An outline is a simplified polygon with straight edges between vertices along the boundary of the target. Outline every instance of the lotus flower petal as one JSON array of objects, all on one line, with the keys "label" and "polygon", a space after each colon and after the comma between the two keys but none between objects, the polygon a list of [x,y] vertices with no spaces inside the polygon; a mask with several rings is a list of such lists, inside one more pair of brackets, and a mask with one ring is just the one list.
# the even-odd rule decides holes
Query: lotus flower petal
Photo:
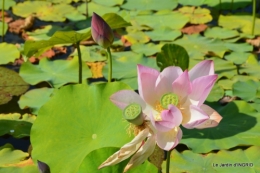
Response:
[{"label": "lotus flower petal", "polygon": [[200,77],[192,81],[192,91],[189,97],[191,100],[192,104],[199,106],[202,105],[210,92],[217,78],[217,75],[208,75],[210,76],[206,76]]},{"label": "lotus flower petal", "polygon": [[152,135],[150,136],[149,136],[145,143],[141,147],[134,155],[130,160],[126,166],[124,170],[124,172],[128,171],[129,169],[141,164],[152,154],[154,150],[156,145],[155,137],[156,136]]},{"label": "lotus flower petal", "polygon": [[214,65],[212,60],[206,60],[202,61],[194,66],[189,72],[189,76],[191,81],[192,81],[197,78],[200,77],[209,75],[213,75],[214,73]]},{"label": "lotus flower petal", "polygon": [[149,133],[149,129],[147,128],[146,128],[140,132],[131,142],[126,144],[118,151],[111,156],[98,167],[98,169],[100,169],[104,167],[114,165],[128,158],[138,150],[142,144],[142,141],[147,137]]},{"label": "lotus flower petal", "polygon": [[172,66],[164,69],[159,75],[156,81],[156,91],[157,97],[161,98],[160,97],[164,94],[167,93],[172,92],[172,84],[183,72],[181,68],[180,67],[176,67]]},{"label": "lotus flower petal", "polygon": [[207,114],[209,115],[209,119],[204,122],[195,128],[199,129],[208,128],[219,126],[218,125],[222,118],[223,117],[219,115],[221,114],[218,114],[215,110],[208,106],[204,104],[199,107]]},{"label": "lotus flower petal", "polygon": [[110,47],[112,44],[114,40],[114,37],[113,32],[109,25],[98,15],[95,13],[94,12],[92,16],[91,27],[91,31],[93,40],[99,45],[103,47],[104,48]]},{"label": "lotus flower petal", "polygon": [[[165,132],[170,130],[181,124],[182,120],[182,115],[179,109],[176,107],[172,105],[169,105],[168,108],[168,110],[164,110],[160,113],[161,115],[161,121],[155,121],[154,116],[151,116],[151,120],[153,125],[154,125],[157,130]],[[158,112],[157,113],[158,115]]]},{"label": "lotus flower petal", "polygon": [[172,84],[172,89],[173,93],[176,93],[178,95],[180,103],[181,101],[182,103],[184,98],[185,100],[187,97],[191,92],[191,84],[189,80],[189,78],[188,71],[184,71]]},{"label": "lotus flower petal", "polygon": [[156,133],[156,137],[157,145],[161,148],[168,151],[172,149],[176,146],[177,146],[180,141],[182,137],[182,130],[178,127],[176,127],[170,130],[171,131],[163,132],[159,131]]},{"label": "lotus flower petal", "polygon": [[194,105],[190,105],[190,109],[188,110],[186,110],[182,112],[183,114],[183,119],[184,119],[182,123],[182,125],[186,128],[191,129],[196,127],[200,125],[205,122],[205,121],[209,119],[209,117],[201,108]]},{"label": "lotus flower petal", "polygon": [[149,105],[154,106],[156,103],[157,99],[156,94],[152,94],[150,93],[155,93],[155,85],[157,78],[158,77],[160,73],[156,70],[145,66],[139,65],[137,66],[138,76],[138,90],[140,95]]}]

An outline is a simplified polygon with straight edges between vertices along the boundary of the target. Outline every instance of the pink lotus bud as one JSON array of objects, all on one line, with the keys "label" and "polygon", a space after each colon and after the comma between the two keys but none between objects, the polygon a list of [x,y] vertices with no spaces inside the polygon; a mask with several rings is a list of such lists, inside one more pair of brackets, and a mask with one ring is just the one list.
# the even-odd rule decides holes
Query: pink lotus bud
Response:
[{"label": "pink lotus bud", "polygon": [[107,48],[111,46],[114,40],[114,37],[113,32],[109,25],[98,15],[95,13],[94,12],[92,18],[91,27],[92,37],[93,39],[96,43],[104,48]]}]

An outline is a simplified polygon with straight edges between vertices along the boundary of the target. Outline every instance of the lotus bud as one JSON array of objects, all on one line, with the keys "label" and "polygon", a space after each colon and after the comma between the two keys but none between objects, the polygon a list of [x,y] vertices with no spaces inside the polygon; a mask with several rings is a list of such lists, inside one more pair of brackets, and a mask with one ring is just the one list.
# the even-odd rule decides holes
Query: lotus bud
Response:
[{"label": "lotus bud", "polygon": [[124,110],[123,113],[123,117],[129,122],[136,125],[142,125],[144,121],[144,117],[142,111],[142,109],[140,105],[135,103],[131,103],[133,104],[129,104]]},{"label": "lotus bud", "polygon": [[103,18],[102,18],[98,15],[95,13],[93,13],[91,24],[91,28],[92,36],[93,39],[96,43],[104,48],[107,48],[111,46],[114,40],[114,37],[113,32],[109,25],[105,22]]}]

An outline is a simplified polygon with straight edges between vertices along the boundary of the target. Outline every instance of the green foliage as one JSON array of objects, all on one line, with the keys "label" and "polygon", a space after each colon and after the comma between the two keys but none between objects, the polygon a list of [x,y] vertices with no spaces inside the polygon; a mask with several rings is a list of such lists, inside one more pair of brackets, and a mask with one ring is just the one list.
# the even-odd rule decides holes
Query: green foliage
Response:
[{"label": "green foliage", "polygon": [[12,113],[14,114],[0,114],[0,136],[4,135],[5,134],[9,134],[16,138],[20,138],[28,136],[30,136],[30,131],[32,124],[36,118],[34,115],[31,115],[27,114],[21,115],[17,113]]},{"label": "green foliage", "polygon": [[234,30],[232,30],[225,28],[218,27],[214,27],[212,28],[208,28],[204,34],[207,37],[211,38],[226,39],[236,37],[240,36],[239,35],[238,31]]},{"label": "green foliage", "polygon": [[[94,86],[78,85],[71,85],[63,87],[55,93],[53,97],[40,109],[38,116],[32,128],[31,135],[31,140],[33,147],[33,153],[34,159],[40,160],[46,163],[50,166],[52,172],[77,172],[84,159],[90,152],[103,147],[120,147],[131,140],[126,131],[127,123],[123,121],[121,116],[122,112],[109,101],[109,97],[118,90],[129,89],[129,88],[126,84],[113,82],[113,83],[93,85]],[[60,163],[71,163],[69,164],[58,164]]]},{"label": "green foliage", "polygon": [[189,57],[187,51],[181,46],[174,44],[165,44],[162,48],[160,53],[158,53],[156,58],[157,64],[161,71],[165,68],[169,66],[178,66],[182,68],[182,70],[184,70],[188,69],[189,65]]},{"label": "green foliage", "polygon": [[252,80],[247,80],[249,81],[237,81],[233,86],[233,93],[234,95],[239,97],[246,101],[252,101],[260,97],[259,92],[260,94],[260,83]]},{"label": "green foliage", "polygon": [[[91,16],[92,16],[93,11],[94,12],[101,16],[107,13],[117,13],[119,11],[119,7],[111,7],[98,4],[94,2],[88,2],[88,15]],[[80,13],[85,14],[86,14],[86,4],[84,3],[79,6],[78,7],[77,9]]]},{"label": "green foliage", "polygon": [[38,114],[38,111],[41,107],[43,105],[49,100],[52,93],[53,93],[54,89],[50,88],[40,88],[38,89],[34,89],[27,92],[23,95],[21,96],[19,101],[18,102],[20,108],[22,109],[26,108],[30,108],[31,112],[36,115]]},{"label": "green foliage", "polygon": [[[22,64],[20,71],[20,76],[28,83],[32,85],[38,84],[39,83],[43,81],[49,82],[50,85],[56,88],[58,88],[68,83],[77,83],[78,81],[78,59],[74,59],[69,61],[67,60],[59,60],[51,61],[46,58],[45,58],[40,61],[39,65],[34,65],[29,62],[26,62]],[[91,77],[91,73],[89,69],[86,64],[83,64],[83,74],[82,78],[83,80],[87,78]]]},{"label": "green foliage", "polygon": [[[1,54],[0,61],[0,65],[2,64],[6,64],[10,62],[14,62],[15,59],[19,58],[20,54],[16,46],[12,44],[4,43],[0,43],[0,50]],[[0,26],[1,28],[1,24]]]},{"label": "green foliage", "polygon": [[4,67],[0,67],[0,78],[1,76],[0,85],[0,104],[4,104],[8,102],[12,99],[12,96],[18,96],[24,93],[29,87],[28,85],[15,71],[8,69]]},{"label": "green foliage", "polygon": [[211,21],[212,20],[212,16],[210,14],[210,10],[204,8],[200,8],[200,7],[195,9],[194,7],[183,7],[177,10],[186,16],[190,18],[189,22],[193,24],[203,24]]}]

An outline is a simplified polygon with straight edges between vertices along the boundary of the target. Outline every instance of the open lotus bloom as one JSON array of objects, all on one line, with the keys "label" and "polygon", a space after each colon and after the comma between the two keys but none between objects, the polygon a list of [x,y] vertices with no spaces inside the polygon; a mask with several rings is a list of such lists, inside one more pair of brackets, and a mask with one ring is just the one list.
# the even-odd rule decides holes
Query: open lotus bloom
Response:
[{"label": "open lotus bloom", "polygon": [[183,72],[181,68],[173,66],[165,68],[161,73],[154,69],[140,65],[138,65],[138,84],[139,94],[147,104],[153,108],[153,111],[150,115],[151,119],[156,127],[162,131],[166,131],[165,127],[162,128],[163,122],[175,122],[175,126],[180,123],[186,128],[208,128],[217,126],[222,118],[215,110],[204,104],[203,104],[218,77],[214,72],[214,65],[212,60],[204,60],[193,67],[190,71],[186,70]]},{"label": "open lotus bloom", "polygon": [[216,111],[207,105],[203,104],[218,77],[214,72],[214,66],[213,61],[206,60],[199,63],[189,71],[187,69],[183,72],[181,68],[173,66],[165,68],[161,73],[154,69],[140,65],[137,66],[138,74],[138,83],[139,95],[131,90],[122,90],[112,95],[110,98],[113,103],[125,112],[138,114],[145,117],[141,123],[139,118],[138,122],[131,121],[132,123],[143,124],[146,128],[141,132],[129,143],[125,145],[117,152],[106,160],[99,168],[115,164],[121,162],[135,153],[126,167],[126,170],[141,163],[152,154],[156,143],[161,149],[168,151],[172,149],[178,144],[182,137],[182,132],[179,126],[182,124],[185,128],[208,128],[217,126],[222,118]]}]

